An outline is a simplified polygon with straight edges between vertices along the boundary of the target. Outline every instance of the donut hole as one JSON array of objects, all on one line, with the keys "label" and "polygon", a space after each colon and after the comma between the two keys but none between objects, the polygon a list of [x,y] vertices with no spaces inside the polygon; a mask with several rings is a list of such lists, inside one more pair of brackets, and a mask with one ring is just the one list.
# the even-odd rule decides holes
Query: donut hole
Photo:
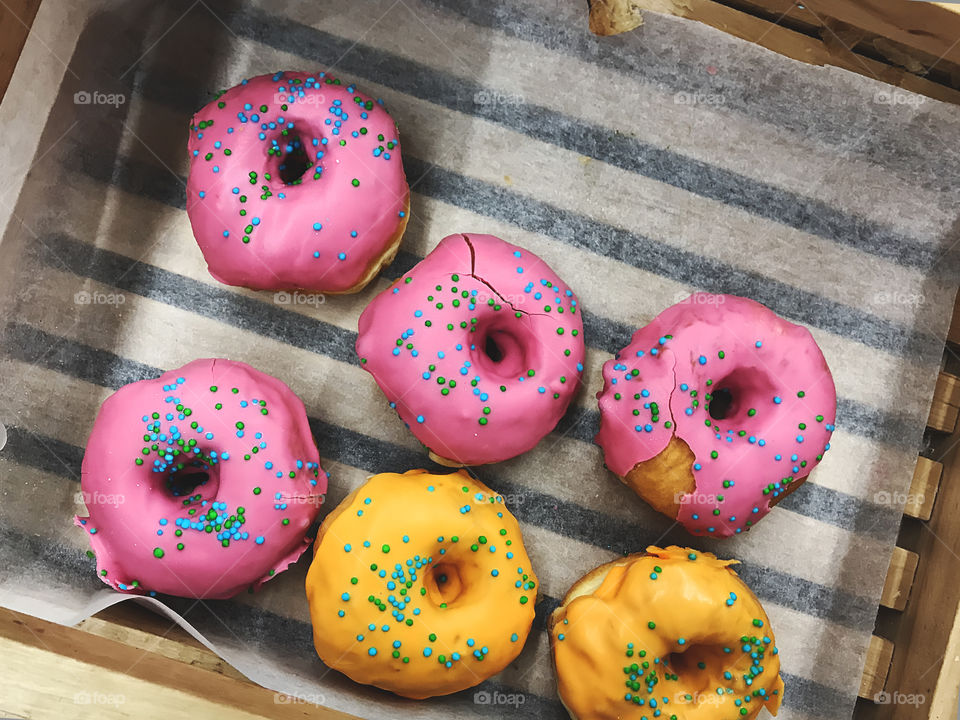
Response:
[{"label": "donut hole", "polygon": [[504,356],[504,352],[496,342],[496,338],[494,334],[490,334],[486,338],[484,346],[484,352],[486,355],[492,362],[497,363],[501,362]]},{"label": "donut hole", "polygon": [[735,399],[732,390],[728,387],[724,387],[717,390],[712,393],[709,407],[709,414],[715,420],[724,420],[731,414],[734,407]]},{"label": "donut hole", "polygon": [[688,692],[697,691],[711,691],[712,674],[715,668],[724,665],[727,657],[720,646],[706,645],[690,645],[685,651],[672,653],[662,660],[666,666],[677,676]]},{"label": "donut hole", "polygon": [[297,185],[301,183],[303,177],[314,164],[307,152],[305,145],[298,136],[281,136],[277,141],[279,148],[279,162],[277,166],[277,173],[284,184],[289,185]]},{"label": "donut hole", "polygon": [[427,592],[426,596],[435,606],[449,606],[459,598],[465,589],[461,575],[457,566],[449,563],[440,563],[430,568],[424,578],[424,586]]},{"label": "donut hole", "polygon": [[528,350],[536,340],[530,336],[530,331],[512,316],[505,322],[499,322],[495,325],[481,326],[476,332],[477,336],[473,342],[473,361],[480,371],[492,376],[512,379],[525,373],[531,366],[531,359],[528,355]]},{"label": "donut hole", "polygon": [[167,475],[165,488],[170,495],[177,498],[191,496],[199,493],[208,497],[215,496],[219,483],[218,465],[208,465],[199,461],[178,465]]},{"label": "donut hole", "polygon": [[713,420],[743,425],[754,423],[760,408],[767,407],[775,394],[774,385],[762,370],[755,368],[740,367],[707,387],[708,404],[707,409],[708,413]]}]

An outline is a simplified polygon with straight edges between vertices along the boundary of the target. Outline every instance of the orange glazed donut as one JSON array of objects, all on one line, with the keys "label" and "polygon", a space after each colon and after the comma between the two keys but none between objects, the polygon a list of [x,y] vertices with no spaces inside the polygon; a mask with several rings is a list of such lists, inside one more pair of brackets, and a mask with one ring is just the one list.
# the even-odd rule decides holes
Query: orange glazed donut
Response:
[{"label": "orange glazed donut", "polygon": [[764,706],[775,716],[784,694],[778,653],[768,619],[758,600],[731,568],[734,560],[718,560],[714,555],[674,546],[663,549],[651,545],[646,551],[597,567],[575,583],[550,619],[549,632],[561,700],[574,720],[612,720],[616,718],[676,720],[752,720]]},{"label": "orange glazed donut", "polygon": [[317,653],[324,662],[355,680],[416,699],[452,693],[475,685],[504,669],[521,651],[533,621],[537,582],[522,541],[518,523],[503,504],[503,498],[463,471],[435,476],[422,469],[375,475],[345,499],[324,521],[315,543],[315,556],[305,581]]}]

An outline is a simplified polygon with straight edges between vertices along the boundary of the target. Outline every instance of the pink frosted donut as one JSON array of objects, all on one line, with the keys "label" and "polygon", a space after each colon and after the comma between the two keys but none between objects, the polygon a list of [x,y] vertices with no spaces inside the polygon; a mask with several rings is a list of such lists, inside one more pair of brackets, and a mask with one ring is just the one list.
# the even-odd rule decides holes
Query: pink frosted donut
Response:
[{"label": "pink frosted donut", "polygon": [[807,329],[784,320],[758,302],[734,296],[698,293],[660,313],[651,323],[635,332],[629,345],[603,366],[604,389],[598,394],[602,422],[596,440],[603,448],[607,466],[658,510],[679,520],[691,534],[726,537],[750,528],[778,502],[802,483],[828,450],[837,408],[835,385],[822,353]]},{"label": "pink frosted donut", "polygon": [[200,359],[156,378],[124,386],[105,401],[93,426],[82,463],[81,485],[89,516],[74,521],[88,533],[101,579],[115,589],[132,593],[158,593],[201,598],[228,598],[250,587],[256,588],[297,560],[311,542],[305,535],[316,517],[327,486],[302,402],[284,383],[245,364],[221,359]]},{"label": "pink frosted donut", "polygon": [[473,465],[502,461],[529,450],[558,423],[576,391],[583,368],[584,348],[581,317],[576,297],[540,257],[491,235],[458,234],[445,237],[425,259],[375,298],[360,316],[357,349],[363,367],[370,372],[396,411],[437,462],[450,465]]},{"label": "pink frosted donut", "polygon": [[191,121],[188,148],[191,162],[187,188],[187,210],[195,236],[212,274],[220,282],[257,289],[300,288],[332,294],[360,291],[395,256],[409,215],[409,192],[403,168],[396,124],[382,105],[326,73],[280,72],[244,80],[201,109]]}]

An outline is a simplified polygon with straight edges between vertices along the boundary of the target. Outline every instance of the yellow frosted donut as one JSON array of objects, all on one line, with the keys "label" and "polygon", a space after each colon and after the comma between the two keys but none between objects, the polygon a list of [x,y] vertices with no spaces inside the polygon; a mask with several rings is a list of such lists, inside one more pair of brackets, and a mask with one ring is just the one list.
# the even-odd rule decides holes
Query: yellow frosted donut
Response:
[{"label": "yellow frosted donut", "polygon": [[506,508],[501,497],[463,471],[435,476],[422,469],[399,474],[387,473],[374,476],[345,499],[325,520],[316,539],[314,559],[305,581],[317,653],[324,662],[355,680],[416,699],[453,693],[475,685],[505,668],[520,653],[533,621],[537,581],[523,545],[518,523]]},{"label": "yellow frosted donut", "polygon": [[714,555],[674,546],[663,549],[651,545],[646,551],[596,568],[576,582],[550,618],[549,631],[560,697],[574,720],[612,720],[616,718],[674,720],[752,720],[764,706],[775,716],[784,695],[778,653],[768,619],[758,600],[731,568],[737,561],[717,559]]}]

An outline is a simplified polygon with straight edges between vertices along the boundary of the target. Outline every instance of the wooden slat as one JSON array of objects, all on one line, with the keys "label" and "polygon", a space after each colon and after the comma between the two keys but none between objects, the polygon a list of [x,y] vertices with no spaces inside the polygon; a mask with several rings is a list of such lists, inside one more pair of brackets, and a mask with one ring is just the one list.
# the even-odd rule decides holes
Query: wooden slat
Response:
[{"label": "wooden slat", "polygon": [[928,717],[935,720],[942,718],[952,719],[960,715],[960,613],[955,618],[948,642],[933,698],[930,699]]},{"label": "wooden slat", "polygon": [[960,416],[960,378],[942,371],[938,376],[927,426],[942,432],[952,433],[957,426],[958,416]]},{"label": "wooden slat", "polygon": [[883,690],[891,664],[895,644],[888,640],[877,636],[872,636],[868,647],[864,669],[858,694],[862,698],[873,700],[875,696]]},{"label": "wooden slat", "polygon": [[350,720],[353,716],[305,702],[295,701],[243,679],[220,673],[216,657],[206,649],[174,652],[178,660],[136,645],[150,645],[143,633],[121,626],[109,631],[103,623],[88,624],[111,637],[62,626],[8,610],[0,610],[0,655],[4,660],[4,691],[0,696],[2,713],[41,719],[111,720],[117,718],[156,720],[183,717],[215,718],[228,717],[243,720]]},{"label": "wooden slat", "polygon": [[955,344],[960,345],[960,294],[958,294],[957,302],[955,304],[951,322],[947,337],[948,341]]},{"label": "wooden slat", "polygon": [[85,632],[122,643],[127,646],[153,653],[206,670],[211,671],[240,680],[245,680],[244,676],[227,663],[200,644],[186,643],[179,635],[168,637],[119,624],[110,620],[95,616],[81,622],[77,627]]},{"label": "wooden slat", "polygon": [[931,405],[930,414],[927,422],[927,426],[935,430],[946,433],[952,433],[957,425],[958,416],[960,416],[960,408],[946,403],[941,400],[935,398]]},{"label": "wooden slat", "polygon": [[914,473],[904,509],[904,514],[925,521],[930,519],[941,480],[943,468],[941,463],[919,456]]},{"label": "wooden slat", "polygon": [[895,546],[890,562],[881,596],[881,605],[888,608],[901,611],[906,607],[919,559],[918,554]]},{"label": "wooden slat", "polygon": [[960,45],[956,42],[960,34],[960,15],[944,7],[927,2],[918,2],[907,0],[803,0],[802,4],[809,12],[824,17],[830,17],[852,26],[953,63],[960,63]]},{"label": "wooden slat", "polygon": [[[943,101],[960,104],[960,91],[917,75],[899,67],[848,51],[837,41],[835,33],[824,33],[825,41],[781,26],[764,19],[711,0],[621,0],[622,3],[648,10],[696,20],[796,60],[816,65],[832,65]],[[907,3],[915,6],[922,3]]]},{"label": "wooden slat", "polygon": [[[886,689],[909,695],[924,696],[926,703],[920,708],[905,704],[890,704],[884,717],[894,720],[918,720],[937,717],[927,712],[933,708],[948,706],[951,697],[956,697],[956,686],[950,686],[954,676],[950,671],[959,650],[948,646],[960,605],[960,522],[960,428],[951,435],[934,438],[933,454],[942,460],[942,477],[930,521],[917,523],[909,546],[920,557],[909,600],[891,636],[895,645],[895,650]],[[956,709],[941,717],[954,718]],[[941,673],[946,663],[948,672]]]},{"label": "wooden slat", "polygon": [[[775,23],[821,39],[835,53],[841,55],[880,56],[887,64],[908,69],[911,73],[926,76],[929,70],[933,70],[937,80],[943,84],[957,88],[960,80],[960,65],[953,61],[943,58],[942,54],[919,43],[910,45],[881,32],[876,23],[854,24],[849,16],[843,12],[843,6],[831,0],[815,8],[809,3],[802,3],[791,0],[721,0],[726,4]],[[948,18],[956,24],[960,24],[960,18]],[[888,5],[892,0],[883,0]]]},{"label": "wooden slat", "polygon": [[956,407],[960,407],[960,378],[942,371],[938,377],[934,392],[934,397],[942,402]]},{"label": "wooden slat", "polygon": [[40,0],[4,0],[0,5],[0,100],[4,95],[40,4]]}]

